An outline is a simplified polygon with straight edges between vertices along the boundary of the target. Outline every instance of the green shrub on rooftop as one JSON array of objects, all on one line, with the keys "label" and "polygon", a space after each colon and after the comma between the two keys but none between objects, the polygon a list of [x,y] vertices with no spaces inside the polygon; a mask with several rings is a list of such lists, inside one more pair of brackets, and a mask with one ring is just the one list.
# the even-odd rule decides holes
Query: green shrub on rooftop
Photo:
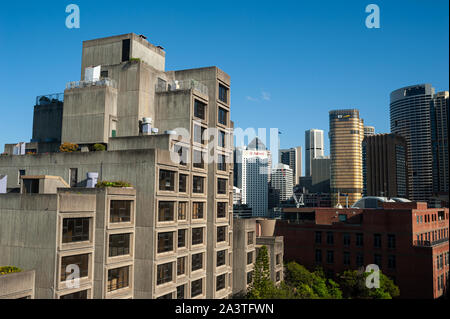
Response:
[{"label": "green shrub on rooftop", "polygon": [[21,272],[22,270],[20,268],[13,266],[3,266],[1,267],[0,268],[0,275],[5,275],[5,274]]},{"label": "green shrub on rooftop", "polygon": [[99,181],[96,185],[97,188],[112,187],[119,187],[117,188],[124,187],[132,187],[132,185],[126,182],[122,181]]},{"label": "green shrub on rooftop", "polygon": [[106,150],[106,146],[102,144],[96,143],[98,144],[94,144],[93,147],[94,151],[104,151]]}]

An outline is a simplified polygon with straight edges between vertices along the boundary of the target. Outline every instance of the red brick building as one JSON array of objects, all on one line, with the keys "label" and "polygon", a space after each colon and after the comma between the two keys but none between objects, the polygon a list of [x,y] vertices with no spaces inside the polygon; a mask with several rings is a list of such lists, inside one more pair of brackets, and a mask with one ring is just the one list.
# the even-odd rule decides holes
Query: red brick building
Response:
[{"label": "red brick building", "polygon": [[398,202],[391,203],[385,202],[381,209],[335,208],[284,208],[285,220],[278,220],[275,229],[275,236],[284,236],[285,261],[294,260],[310,269],[320,266],[330,275],[341,273],[347,269],[357,269],[370,264],[377,264],[384,273],[394,280],[400,289],[400,298],[438,298],[443,294],[449,274],[449,208],[427,208],[427,203],[417,202],[402,203]]}]

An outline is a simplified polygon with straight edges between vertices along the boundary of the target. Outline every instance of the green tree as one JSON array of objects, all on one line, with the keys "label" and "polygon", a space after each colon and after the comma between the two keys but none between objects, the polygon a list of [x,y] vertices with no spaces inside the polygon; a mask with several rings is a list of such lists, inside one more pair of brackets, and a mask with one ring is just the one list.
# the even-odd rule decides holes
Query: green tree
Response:
[{"label": "green tree", "polygon": [[354,299],[391,299],[400,295],[400,291],[399,289],[390,278],[385,275],[380,271],[380,288],[366,288],[366,280],[370,273],[354,270],[348,270],[339,275],[339,283],[344,297]]},{"label": "green tree", "polygon": [[276,293],[275,288],[270,278],[269,258],[268,253],[267,247],[263,245],[259,250],[256,260],[254,268],[253,277],[253,281],[250,286],[247,294],[247,298],[252,299],[268,299],[272,297]]}]

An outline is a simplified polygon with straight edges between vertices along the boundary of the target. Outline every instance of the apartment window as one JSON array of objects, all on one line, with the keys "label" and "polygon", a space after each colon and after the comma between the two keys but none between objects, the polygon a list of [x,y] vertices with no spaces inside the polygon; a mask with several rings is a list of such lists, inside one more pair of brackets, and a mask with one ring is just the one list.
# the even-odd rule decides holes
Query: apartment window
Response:
[{"label": "apartment window", "polygon": [[89,290],[83,290],[81,291],[61,296],[60,295],[60,299],[87,299],[88,291]]},{"label": "apartment window", "polygon": [[253,252],[248,252],[247,255],[247,265],[249,265],[253,263]]},{"label": "apartment window", "polygon": [[79,242],[84,241],[88,241],[89,239],[90,218],[63,218],[63,237],[62,242],[65,243]]},{"label": "apartment window", "polygon": [[217,252],[217,261],[216,266],[218,267],[224,265],[225,265],[226,261],[226,250],[222,250]]},{"label": "apartment window", "polygon": [[170,293],[165,295],[155,298],[159,300],[166,299],[172,299],[172,293]]},{"label": "apartment window", "polygon": [[332,245],[334,242],[334,236],[333,232],[327,232],[327,244]]},{"label": "apartment window", "polygon": [[186,257],[181,257],[177,258],[177,276],[184,275],[186,272]]},{"label": "apartment window", "polygon": [[321,263],[322,261],[322,251],[320,249],[316,249],[315,252],[315,259],[316,263]]},{"label": "apartment window", "polygon": [[332,251],[328,250],[327,253],[327,263],[331,263],[330,264],[334,262],[334,251]]},{"label": "apartment window", "polygon": [[169,263],[162,264],[157,266],[157,285],[159,285],[170,282],[173,280],[173,268],[173,263],[171,262]]},{"label": "apartment window", "polygon": [[187,216],[187,207],[188,203],[186,202],[179,202],[178,205],[178,220],[186,220]]},{"label": "apartment window", "polygon": [[218,188],[218,194],[226,194],[227,188],[227,180],[225,179],[218,178],[217,186]]},{"label": "apartment window", "polygon": [[228,111],[220,107],[219,106],[218,113],[218,122],[221,124],[226,126],[227,125]]},{"label": "apartment window", "polygon": [[226,215],[228,203],[224,202],[217,202],[217,218],[226,218]]},{"label": "apartment window", "polygon": [[193,193],[204,193],[204,182],[205,178],[200,176],[193,176]]},{"label": "apartment window", "polygon": [[381,234],[374,234],[374,247],[377,248],[381,248]]},{"label": "apartment window", "polygon": [[162,170],[162,168],[159,172],[159,190],[166,191],[174,191],[175,189],[175,178],[176,172],[167,170]]},{"label": "apartment window", "polygon": [[221,242],[226,240],[226,226],[221,226],[217,227],[217,242]]},{"label": "apartment window", "polygon": [[363,234],[361,233],[357,233],[356,236],[356,246],[361,247],[363,246]]},{"label": "apartment window", "polygon": [[193,166],[196,168],[202,168],[202,170],[205,166],[204,159],[204,152],[196,150],[194,150],[193,153]]},{"label": "apartment window", "polygon": [[362,253],[357,253],[356,258],[356,264],[359,268],[360,267],[364,265],[364,258]]},{"label": "apartment window", "polygon": [[374,264],[379,265],[377,266],[381,269],[382,264],[381,255],[377,254],[375,254],[374,257]]},{"label": "apartment window", "polygon": [[18,172],[18,184],[22,183],[21,182],[21,177],[26,175],[26,170],[22,169],[21,168]]},{"label": "apartment window", "polygon": [[63,282],[67,280],[67,276],[69,276],[74,274],[70,272],[66,272],[67,266],[72,265],[77,265],[79,268],[80,274],[79,272],[80,278],[82,278],[87,277],[89,272],[89,254],[83,254],[79,255],[75,255],[63,257],[61,259],[61,269],[60,278],[61,282]]},{"label": "apartment window", "polygon": [[129,233],[125,234],[113,234],[109,236],[109,257],[113,257],[117,256],[128,255],[130,254],[130,239],[131,235],[132,234]]},{"label": "apartment window", "polygon": [[77,186],[78,178],[78,169],[76,168],[70,168],[69,171],[69,181],[70,187],[75,187]]},{"label": "apartment window", "polygon": [[247,284],[251,284],[253,279],[253,271],[249,271],[248,273],[247,271]]},{"label": "apartment window", "polygon": [[225,86],[221,84],[219,84],[219,100],[225,103],[228,103],[228,93],[229,89]]},{"label": "apartment window", "polygon": [[396,267],[396,256],[394,255],[390,255],[388,258],[388,267],[391,269],[395,269]]},{"label": "apartment window", "polygon": [[199,279],[194,281],[191,283],[191,296],[192,298],[202,294],[203,283],[203,279]]},{"label": "apartment window", "polygon": [[223,274],[216,277],[216,291],[219,291],[225,288],[226,275],[224,274]]},{"label": "apartment window", "polygon": [[192,231],[192,245],[196,245],[204,243],[203,242],[203,228],[193,228]]},{"label": "apartment window", "polygon": [[204,202],[193,202],[193,208],[192,219],[203,219],[204,217]]},{"label": "apartment window", "polygon": [[279,282],[281,279],[281,272],[279,271],[277,272],[276,273],[276,282]]},{"label": "apartment window", "polygon": [[218,142],[218,146],[224,148],[226,147],[226,133],[223,131],[219,130],[218,133],[219,131]]},{"label": "apartment window", "polygon": [[206,104],[197,100],[195,100],[194,103],[194,116],[203,120],[205,120],[206,116]]},{"label": "apartment window", "polygon": [[174,212],[175,202],[167,201],[159,201],[158,206],[159,204],[158,215],[158,222],[174,221]]},{"label": "apartment window", "polygon": [[348,245],[349,247],[351,242],[351,238],[350,234],[346,233],[343,236],[343,240],[344,246],[348,247]]},{"label": "apartment window", "polygon": [[281,263],[281,254],[277,254],[276,257],[276,265],[280,265]]},{"label": "apartment window", "polygon": [[250,245],[254,244],[254,236],[255,232],[253,231],[249,232],[247,234],[248,237],[247,240],[247,244]]},{"label": "apartment window", "polygon": [[24,185],[23,192],[27,194],[35,194],[39,193],[39,179],[24,179],[23,181]]},{"label": "apartment window", "polygon": [[179,229],[177,233],[178,236],[177,247],[180,248],[186,247],[186,229]]},{"label": "apartment window", "polygon": [[343,257],[343,261],[344,265],[348,265],[346,266],[350,265],[350,253],[348,252],[344,252]]},{"label": "apartment window", "polygon": [[397,248],[396,247],[396,238],[394,234],[389,234],[388,237],[388,248],[393,249]]},{"label": "apartment window", "polygon": [[124,200],[111,200],[110,209],[110,222],[113,223],[130,222],[131,220],[131,209],[132,201]]},{"label": "apartment window", "polygon": [[181,286],[177,286],[177,299],[185,299],[185,285],[179,285]]},{"label": "apartment window", "polygon": [[122,41],[122,62],[125,62],[130,60],[130,48],[131,44],[130,39],[126,39]]},{"label": "apartment window", "polygon": [[184,174],[179,174],[179,192],[182,193],[186,193],[187,191],[187,183],[188,175]]},{"label": "apartment window", "polygon": [[163,233],[158,233],[158,253],[162,253],[166,252],[173,251],[173,232],[165,232]]},{"label": "apartment window", "polygon": [[205,139],[204,141],[206,128],[203,127],[198,125],[194,125],[194,134],[193,139],[194,137],[194,142],[200,144],[204,145],[205,143]]},{"label": "apartment window", "polygon": [[199,253],[197,254],[193,254],[192,257],[192,266],[191,270],[194,271],[198,270],[203,268],[203,253]]},{"label": "apartment window", "polygon": [[321,244],[322,240],[322,232],[318,231],[316,231],[315,234],[315,243],[317,244]]},{"label": "apartment window", "polygon": [[226,156],[221,154],[219,154],[218,157],[217,169],[220,171],[226,171]]}]

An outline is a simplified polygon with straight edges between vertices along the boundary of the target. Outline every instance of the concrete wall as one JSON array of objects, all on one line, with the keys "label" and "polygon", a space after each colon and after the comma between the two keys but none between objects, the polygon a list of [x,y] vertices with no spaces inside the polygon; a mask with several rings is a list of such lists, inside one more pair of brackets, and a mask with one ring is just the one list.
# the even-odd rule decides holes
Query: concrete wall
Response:
[{"label": "concrete wall", "polygon": [[17,299],[21,298],[34,299],[35,293],[35,270],[9,274],[5,275],[0,275],[0,299]]}]

